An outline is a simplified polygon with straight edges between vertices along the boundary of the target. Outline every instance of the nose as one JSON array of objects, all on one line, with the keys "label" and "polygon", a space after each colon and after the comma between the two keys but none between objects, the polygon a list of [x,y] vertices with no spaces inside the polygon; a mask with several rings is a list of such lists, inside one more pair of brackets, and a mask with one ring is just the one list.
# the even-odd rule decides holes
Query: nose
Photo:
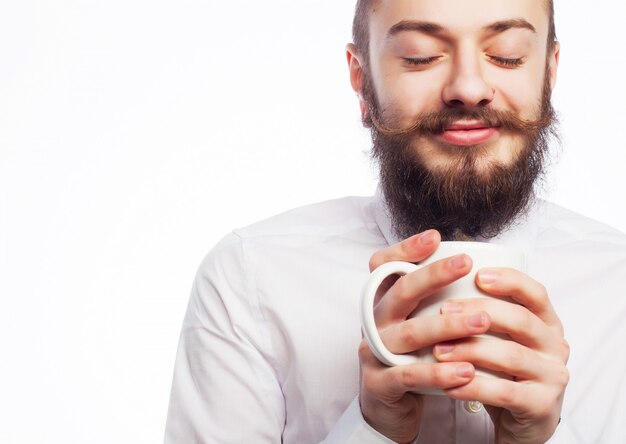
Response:
[{"label": "nose", "polygon": [[453,66],[452,71],[442,93],[442,99],[447,106],[455,108],[471,108],[485,106],[489,104],[493,101],[495,93],[495,89],[491,87],[482,75],[480,64],[475,56],[464,55],[463,59],[459,59]]}]

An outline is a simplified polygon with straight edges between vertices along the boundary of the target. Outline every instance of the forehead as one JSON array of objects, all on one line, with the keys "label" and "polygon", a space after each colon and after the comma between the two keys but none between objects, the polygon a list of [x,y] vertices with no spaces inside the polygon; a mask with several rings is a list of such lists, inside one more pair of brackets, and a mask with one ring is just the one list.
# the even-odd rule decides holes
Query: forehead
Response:
[{"label": "forehead", "polygon": [[399,22],[406,21],[418,21],[436,24],[444,28],[453,37],[460,37],[481,32],[485,27],[498,22],[521,19],[531,24],[536,31],[537,38],[547,38],[549,22],[547,0],[378,0],[373,2],[370,17],[370,34],[372,42],[380,41],[386,38],[390,29]]}]

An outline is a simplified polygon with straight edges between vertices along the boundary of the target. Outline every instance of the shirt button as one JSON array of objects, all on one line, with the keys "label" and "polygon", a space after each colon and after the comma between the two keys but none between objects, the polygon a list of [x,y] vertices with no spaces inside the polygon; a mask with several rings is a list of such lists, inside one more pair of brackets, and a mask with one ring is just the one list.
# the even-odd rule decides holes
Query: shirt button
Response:
[{"label": "shirt button", "polygon": [[465,409],[470,413],[474,414],[478,413],[482,410],[483,406],[481,402],[477,401],[466,401],[464,404]]}]

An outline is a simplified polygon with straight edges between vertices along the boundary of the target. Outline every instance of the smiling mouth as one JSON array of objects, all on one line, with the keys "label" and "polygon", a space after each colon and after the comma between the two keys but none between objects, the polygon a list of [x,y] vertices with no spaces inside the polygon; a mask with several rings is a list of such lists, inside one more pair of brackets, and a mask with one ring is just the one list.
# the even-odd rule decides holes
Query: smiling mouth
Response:
[{"label": "smiling mouth", "polygon": [[460,121],[447,126],[438,136],[446,143],[458,146],[471,146],[480,144],[486,142],[498,134],[499,130],[499,127],[490,125],[485,122],[477,121]]}]

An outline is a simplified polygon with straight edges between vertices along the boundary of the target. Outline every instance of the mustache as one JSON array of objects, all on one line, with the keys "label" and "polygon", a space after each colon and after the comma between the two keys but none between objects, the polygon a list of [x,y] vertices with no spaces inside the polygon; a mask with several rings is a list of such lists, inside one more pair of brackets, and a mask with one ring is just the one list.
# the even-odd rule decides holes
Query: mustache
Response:
[{"label": "mustache", "polygon": [[381,135],[392,137],[400,137],[427,134],[440,134],[451,125],[459,121],[468,120],[477,120],[483,122],[488,126],[526,134],[539,132],[550,126],[554,119],[554,112],[551,106],[543,109],[538,118],[534,119],[523,119],[513,112],[508,110],[497,110],[489,107],[470,109],[451,108],[417,115],[411,124],[403,128],[396,128],[386,125],[377,117],[374,109],[370,107],[368,116],[372,124]]}]

